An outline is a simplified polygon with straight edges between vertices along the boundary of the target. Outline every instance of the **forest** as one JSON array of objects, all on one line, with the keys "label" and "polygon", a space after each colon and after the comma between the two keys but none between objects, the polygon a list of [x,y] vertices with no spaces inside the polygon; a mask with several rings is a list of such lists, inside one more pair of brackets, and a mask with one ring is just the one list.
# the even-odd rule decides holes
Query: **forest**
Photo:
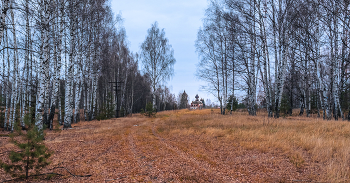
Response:
[{"label": "forest", "polygon": [[[14,123],[18,120],[24,127],[24,116],[33,108],[33,117],[37,118],[36,125],[41,128],[45,126],[52,129],[54,115],[57,115],[59,124],[67,128],[81,120],[90,121],[96,119],[103,119],[124,116],[141,111],[151,101],[158,111],[175,109],[177,106],[175,97],[165,85],[167,79],[171,77],[171,71],[166,77],[158,73],[162,77],[155,81],[151,71],[142,72],[139,68],[139,62],[146,60],[147,46],[147,41],[144,42],[145,48],[139,54],[130,52],[121,14],[114,15],[111,9],[109,1],[103,0],[1,0],[0,39],[1,48],[0,53],[0,88],[1,92],[0,99],[0,127],[13,131]],[[158,44],[162,40],[166,40],[164,30],[161,32],[155,23],[149,33]],[[166,47],[164,54],[173,55],[171,45],[164,41],[160,48]],[[171,61],[164,71],[170,71],[175,60],[173,57]]]},{"label": "forest", "polygon": [[[160,25],[153,17],[137,52],[132,52],[122,14],[114,14],[110,0],[0,0],[0,182],[216,182],[350,182],[350,93],[349,0],[208,0],[198,25],[192,22],[195,26],[192,43],[198,56],[196,71],[187,65],[191,57],[183,51],[185,62],[177,55],[180,67],[189,67],[190,75],[176,66],[177,72],[186,76],[180,87],[188,86],[175,95],[168,83],[174,77],[176,60],[172,43],[176,42],[177,37],[167,38],[162,17],[173,17],[175,6],[168,1],[147,1],[147,5],[163,10],[158,15]],[[196,100],[188,106],[192,88],[203,83],[202,89],[214,96],[205,100],[196,95]],[[198,14],[198,1],[171,1],[191,8],[196,16],[187,19],[191,22]],[[190,74],[195,75],[200,81],[191,82]],[[184,46],[185,38],[179,38],[184,50],[191,50]],[[147,11],[153,10],[143,5],[138,6]],[[177,27],[184,28],[173,21],[169,21]],[[135,10],[139,19],[143,14]],[[181,24],[186,15],[180,15]],[[167,4],[163,9],[160,2]]]},{"label": "forest", "polygon": [[324,119],[341,118],[350,120],[349,61],[349,5],[350,1],[346,0],[212,0],[205,12],[202,25],[197,34],[196,49],[200,59],[199,66],[197,70],[197,77],[206,82],[205,89],[214,95],[221,105],[221,113],[225,114],[226,103],[231,103],[236,95],[235,91],[244,92],[244,102],[250,115],[256,115],[257,108],[266,108],[269,117],[279,117],[282,113],[291,115],[294,108],[300,108],[299,115],[311,116],[311,114],[316,114]]}]

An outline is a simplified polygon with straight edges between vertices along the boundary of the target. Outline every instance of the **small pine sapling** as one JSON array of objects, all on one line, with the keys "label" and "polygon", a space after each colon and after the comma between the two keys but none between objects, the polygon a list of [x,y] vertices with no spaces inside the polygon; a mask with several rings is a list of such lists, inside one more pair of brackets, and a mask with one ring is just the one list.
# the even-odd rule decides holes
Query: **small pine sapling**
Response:
[{"label": "small pine sapling", "polygon": [[149,117],[154,117],[156,115],[156,111],[153,107],[153,106],[152,102],[149,102],[148,104],[147,102],[146,109],[145,111],[141,110],[141,114],[142,114]]},{"label": "small pine sapling", "polygon": [[289,110],[290,110],[290,104],[288,98],[288,96],[284,94],[282,97],[281,105],[280,107],[280,111],[283,115],[283,117],[287,117],[285,116],[287,115]]},{"label": "small pine sapling", "polygon": [[[226,109],[232,113],[232,111],[236,111],[238,107],[238,102],[236,98],[237,97],[235,97],[231,95],[227,101],[226,105]],[[233,101],[233,105],[231,108],[232,103],[232,99]]]},{"label": "small pine sapling", "polygon": [[5,122],[5,115],[4,111],[0,110],[0,128],[4,128]]},{"label": "small pine sapling", "polygon": [[123,117],[125,116],[125,110],[123,106],[120,111],[120,116]]},{"label": "small pine sapling", "polygon": [[11,141],[20,151],[11,151],[9,155],[10,163],[8,164],[0,161],[0,167],[2,168],[13,177],[24,178],[28,179],[30,173],[34,171],[37,174],[39,174],[40,170],[51,163],[46,160],[53,154],[48,149],[43,142],[44,134],[43,130],[39,130],[35,125],[35,120],[32,116],[31,111],[24,116],[24,120],[26,127],[26,132],[22,131],[22,128],[17,121],[15,125],[15,130],[13,134],[11,134]]}]

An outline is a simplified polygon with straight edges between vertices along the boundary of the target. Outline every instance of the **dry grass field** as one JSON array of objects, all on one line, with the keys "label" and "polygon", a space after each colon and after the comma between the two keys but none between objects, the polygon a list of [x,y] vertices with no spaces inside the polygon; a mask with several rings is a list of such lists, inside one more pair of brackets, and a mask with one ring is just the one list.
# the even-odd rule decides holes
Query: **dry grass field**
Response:
[{"label": "dry grass field", "polygon": [[[51,165],[43,170],[43,173],[54,172],[62,175],[52,177],[42,176],[30,181],[37,182],[350,182],[350,123],[343,121],[325,121],[314,117],[310,118],[294,116],[277,119],[267,118],[265,113],[259,113],[254,118],[243,112],[236,112],[231,115],[220,115],[218,110],[190,110],[169,111],[158,113],[156,118],[147,118],[137,114],[132,117],[107,120],[103,121],[82,122],[74,125],[72,129],[60,131],[47,131],[45,143],[54,153],[50,159]],[[7,152],[14,147],[8,142],[8,137],[1,135],[0,140],[0,158],[6,162]],[[0,182],[12,178],[0,170]],[[67,170],[76,175],[92,175],[89,177],[72,176]]]}]

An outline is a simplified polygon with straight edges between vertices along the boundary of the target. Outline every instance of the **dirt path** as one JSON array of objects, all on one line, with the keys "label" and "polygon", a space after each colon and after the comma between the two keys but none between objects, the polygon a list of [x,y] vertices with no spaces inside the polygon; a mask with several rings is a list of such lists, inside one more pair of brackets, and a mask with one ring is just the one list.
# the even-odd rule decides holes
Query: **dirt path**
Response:
[{"label": "dirt path", "polygon": [[129,139],[131,150],[138,160],[139,165],[148,176],[146,180],[151,179],[152,182],[183,182],[181,181],[190,182],[226,182],[209,166],[202,162],[196,160],[190,156],[176,148],[164,142],[164,139],[158,137],[152,129],[152,123],[148,122],[133,127],[128,137]]},{"label": "dirt path", "polygon": [[197,159],[187,153],[186,153],[182,151],[178,148],[177,147],[172,145],[163,138],[158,135],[155,131],[155,125],[153,125],[152,130],[153,135],[156,136],[159,141],[167,148],[174,152],[179,157],[189,162],[193,163],[196,167],[196,168],[201,170],[211,177],[211,182],[237,182],[237,180],[232,180],[234,179],[217,171],[216,168],[213,167],[209,164],[205,162],[197,160]]},{"label": "dirt path", "polygon": [[133,136],[135,132],[135,128],[137,128],[137,126],[132,126],[128,138],[130,151],[132,152],[134,158],[137,162],[138,166],[141,169],[142,173],[141,175],[144,175],[145,177],[144,181],[149,182],[149,181],[154,182],[164,182],[165,178],[164,179],[163,171],[159,169],[158,168],[154,163],[154,160],[150,160],[149,158],[146,158],[146,156],[138,150],[136,145],[134,141],[134,137]]}]

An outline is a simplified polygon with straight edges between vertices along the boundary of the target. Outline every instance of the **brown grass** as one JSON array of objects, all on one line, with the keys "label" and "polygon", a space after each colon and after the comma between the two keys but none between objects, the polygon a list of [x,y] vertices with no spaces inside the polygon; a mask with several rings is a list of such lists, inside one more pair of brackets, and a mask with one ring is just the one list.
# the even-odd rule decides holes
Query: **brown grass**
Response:
[{"label": "brown grass", "polygon": [[277,119],[266,117],[265,113],[258,113],[256,117],[249,116],[245,113],[236,112],[232,115],[219,116],[219,110],[185,111],[163,113],[161,114],[171,116],[159,124],[158,130],[162,131],[162,135],[167,137],[186,136],[212,137],[229,142],[234,142],[245,149],[252,150],[257,150],[261,153],[271,153],[285,156],[298,169],[303,169],[313,167],[320,171],[310,173],[316,173],[317,180],[331,182],[346,182],[350,181],[349,177],[350,155],[350,124],[346,121],[327,121],[314,117],[312,118],[300,117],[296,115],[289,117]]},{"label": "brown grass", "polygon": [[[101,121],[83,122],[73,125],[73,129],[65,130],[60,132],[48,131],[45,142],[54,153],[51,159],[52,163],[44,172],[56,172],[66,175],[62,177],[53,177],[51,181],[41,178],[35,182],[53,181],[58,182],[202,182],[279,182],[312,181],[335,182],[349,182],[350,123],[342,121],[325,121],[316,117],[308,118],[295,115],[281,119],[267,118],[265,112],[259,112],[257,116],[249,116],[244,112],[236,112],[231,115],[220,115],[218,109],[208,110],[187,110],[169,111],[158,113],[156,118],[148,118],[137,115],[131,117]],[[0,135],[0,153],[10,150],[14,147],[8,141],[8,137]],[[91,174],[92,176],[88,178],[73,177],[63,170],[51,169],[60,166],[65,167],[78,175]],[[0,169],[0,181],[11,178]],[[6,156],[1,156],[0,160],[7,161]]]}]

